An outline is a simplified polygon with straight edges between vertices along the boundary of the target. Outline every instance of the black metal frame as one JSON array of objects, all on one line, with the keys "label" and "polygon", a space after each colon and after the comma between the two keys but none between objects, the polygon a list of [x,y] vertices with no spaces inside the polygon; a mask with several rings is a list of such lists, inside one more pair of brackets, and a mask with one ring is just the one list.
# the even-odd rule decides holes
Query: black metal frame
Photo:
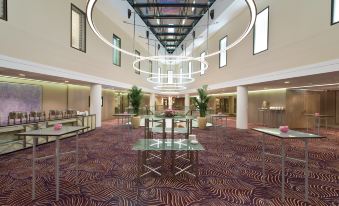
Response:
[{"label": "black metal frame", "polygon": [[[339,21],[334,22],[334,18],[333,20],[334,16],[334,4],[336,0],[331,0],[331,25],[334,25],[339,23]],[[337,12],[339,12],[338,10]]]},{"label": "black metal frame", "polygon": [[[116,52],[118,52],[119,56],[119,64],[115,64],[114,61],[114,53],[115,49],[113,49],[113,65],[121,67],[121,52],[117,50]],[[119,46],[120,50],[122,46],[122,42],[121,38],[114,34],[113,35],[113,39],[119,39],[120,44]]]},{"label": "black metal frame", "polygon": [[[86,13],[84,12],[75,5],[72,3],[71,4],[70,22],[70,47],[82,52],[86,53],[87,43],[87,29],[86,25],[87,21],[86,17]],[[84,16],[84,48],[83,50],[72,46],[72,15],[73,9],[78,12],[82,15]]]},{"label": "black metal frame", "polygon": [[3,21],[8,21],[7,8],[8,10],[7,5],[7,0],[4,0],[3,3],[3,17],[0,17],[0,19],[5,20]]},{"label": "black metal frame", "polygon": [[270,10],[268,5],[267,7],[260,11],[257,15],[257,16],[267,9],[268,9],[268,17],[267,28],[268,26],[267,33],[267,47],[266,49],[261,51],[257,53],[254,52],[255,44],[255,32],[256,34],[255,28],[256,28],[254,25],[253,32],[253,55],[256,55],[264,52],[268,50],[269,46],[269,24]]},{"label": "black metal frame", "polygon": [[[180,2],[176,3],[164,2],[165,3],[151,2],[147,3],[141,2],[143,3],[138,3],[137,1],[127,0],[130,5],[135,9],[135,11],[145,23],[150,30],[166,49],[168,53],[173,53],[175,49],[171,49],[169,48],[175,46],[173,47],[177,48],[192,30],[193,28],[212,5],[216,0],[209,0],[209,2],[203,3],[191,3],[193,2],[184,3]],[[148,9],[149,8],[184,8],[189,9],[187,8],[194,8],[192,7],[200,9],[199,12],[188,15],[184,13],[180,13],[179,15],[165,14],[159,13],[149,14],[145,13],[140,9],[144,8]],[[179,19],[184,19],[192,21],[188,24],[183,25],[179,24],[172,25],[168,24],[152,24],[150,20],[154,20],[156,19],[168,20]],[[164,28],[176,28],[182,30],[179,32],[172,33],[166,32],[156,32],[155,28],[156,29],[161,29]],[[164,36],[175,36],[176,39],[160,38]],[[172,42],[176,42],[176,44],[172,45],[167,44],[168,41]]]},{"label": "black metal frame", "polygon": [[[227,66],[227,57],[228,53],[226,50],[226,64],[222,66],[220,66],[221,58],[221,52],[219,54],[219,69]],[[227,34],[226,36],[222,37],[219,41],[219,51],[221,51],[221,45],[221,41],[226,38],[226,46],[227,48],[228,36]]]}]

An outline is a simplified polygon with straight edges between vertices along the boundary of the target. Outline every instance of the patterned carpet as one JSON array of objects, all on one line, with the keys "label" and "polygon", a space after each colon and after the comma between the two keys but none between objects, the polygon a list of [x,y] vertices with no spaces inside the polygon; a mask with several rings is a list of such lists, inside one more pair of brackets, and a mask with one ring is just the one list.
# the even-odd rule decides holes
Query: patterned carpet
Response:
[{"label": "patterned carpet", "polygon": [[[143,129],[133,130],[132,137],[127,137],[126,131],[114,129],[112,121],[103,123],[103,127],[80,137],[80,184],[76,185],[74,166],[74,156],[66,155],[61,158],[61,167],[62,173],[60,202],[55,201],[54,159],[40,161],[38,165],[37,177],[37,201],[31,202],[31,149],[14,153],[0,157],[0,205],[69,205],[83,206],[96,205],[100,206],[109,205],[189,205],[193,206],[252,205],[282,205],[281,198],[281,168],[279,159],[272,157],[266,158],[266,170],[267,176],[265,183],[262,179],[259,138],[260,134],[250,130],[242,131],[234,129],[231,119],[227,131],[221,131],[218,138],[211,130],[193,130],[206,150],[200,153],[200,177],[198,181],[184,174],[177,177],[166,175],[160,177],[153,175],[144,177],[140,186],[135,180],[137,176],[137,155],[131,148],[136,139],[143,137]],[[286,205],[339,205],[339,162],[338,158],[339,140],[339,132],[331,131],[327,140],[314,140],[310,142],[310,180],[310,203],[304,202],[304,192],[303,163],[288,162],[286,166]],[[303,158],[303,141],[289,141],[286,148],[289,156]],[[38,147],[38,155],[54,154],[54,143]],[[70,138],[62,141],[61,146],[63,152],[74,148],[75,138]],[[273,137],[267,147],[269,152],[279,154],[279,142]]]}]

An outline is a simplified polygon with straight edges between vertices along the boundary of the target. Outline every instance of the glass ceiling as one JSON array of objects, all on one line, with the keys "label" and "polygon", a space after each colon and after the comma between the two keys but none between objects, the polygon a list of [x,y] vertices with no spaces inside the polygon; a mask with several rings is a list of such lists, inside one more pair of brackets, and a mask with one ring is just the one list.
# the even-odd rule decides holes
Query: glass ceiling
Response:
[{"label": "glass ceiling", "polygon": [[200,19],[208,10],[208,8],[217,0],[128,0],[129,4],[134,8],[136,12],[150,29],[151,31],[157,38],[167,50],[170,53],[174,53],[173,52],[180,44],[185,38]]}]

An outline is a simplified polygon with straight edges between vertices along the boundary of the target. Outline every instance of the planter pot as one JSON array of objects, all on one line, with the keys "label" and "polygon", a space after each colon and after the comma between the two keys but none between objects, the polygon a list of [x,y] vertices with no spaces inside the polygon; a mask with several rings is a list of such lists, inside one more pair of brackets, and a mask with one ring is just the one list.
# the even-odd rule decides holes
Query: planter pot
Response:
[{"label": "planter pot", "polygon": [[134,129],[138,129],[140,126],[140,118],[141,120],[140,116],[135,116],[131,118],[131,122],[133,130]]},{"label": "planter pot", "polygon": [[206,117],[198,117],[198,123],[199,129],[206,129],[207,120]]}]

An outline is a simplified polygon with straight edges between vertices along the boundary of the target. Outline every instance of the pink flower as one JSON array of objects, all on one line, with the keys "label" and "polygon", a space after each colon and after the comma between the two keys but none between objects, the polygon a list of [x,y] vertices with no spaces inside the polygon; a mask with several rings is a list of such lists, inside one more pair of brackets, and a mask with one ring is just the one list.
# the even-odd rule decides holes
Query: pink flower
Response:
[{"label": "pink flower", "polygon": [[317,112],[313,115],[317,117],[321,114]]},{"label": "pink flower", "polygon": [[280,126],[279,129],[281,132],[286,133],[290,130],[289,129],[288,126]]},{"label": "pink flower", "polygon": [[54,130],[61,130],[62,128],[62,124],[58,123],[54,125]]}]

